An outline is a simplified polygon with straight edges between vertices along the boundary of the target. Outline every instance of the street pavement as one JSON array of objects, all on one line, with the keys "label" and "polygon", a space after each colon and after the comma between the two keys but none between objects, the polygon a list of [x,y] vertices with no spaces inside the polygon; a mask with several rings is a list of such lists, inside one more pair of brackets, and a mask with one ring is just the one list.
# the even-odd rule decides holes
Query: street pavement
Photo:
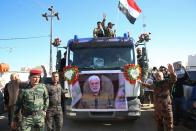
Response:
[{"label": "street pavement", "polygon": [[[64,123],[63,131],[132,131],[140,131],[144,130],[147,131],[156,131],[156,126],[155,122],[153,118],[153,111],[154,111],[153,107],[148,105],[144,105],[142,108],[142,114],[141,118],[133,122],[134,121],[124,121],[126,120],[118,121],[79,121],[75,121],[65,120]],[[0,131],[8,131],[9,129],[7,122],[7,114],[4,114],[0,116]],[[189,129],[183,126],[184,125],[180,125],[176,127],[175,126],[174,131],[194,131],[193,129]]]}]

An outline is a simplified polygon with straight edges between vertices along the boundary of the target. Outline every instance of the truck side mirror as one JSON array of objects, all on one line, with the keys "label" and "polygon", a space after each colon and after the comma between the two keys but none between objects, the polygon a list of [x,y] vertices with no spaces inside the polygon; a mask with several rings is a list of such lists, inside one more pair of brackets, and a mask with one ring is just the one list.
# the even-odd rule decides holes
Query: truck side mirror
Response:
[{"label": "truck side mirror", "polygon": [[61,50],[59,50],[57,51],[56,62],[56,70],[60,70],[61,62]]},{"label": "truck side mirror", "polygon": [[142,47],[142,51],[143,61],[148,61],[147,50],[146,52],[146,47]]},{"label": "truck side mirror", "polygon": [[142,55],[143,67],[147,69],[149,68],[148,61],[149,61],[148,58],[146,47],[142,47]]}]

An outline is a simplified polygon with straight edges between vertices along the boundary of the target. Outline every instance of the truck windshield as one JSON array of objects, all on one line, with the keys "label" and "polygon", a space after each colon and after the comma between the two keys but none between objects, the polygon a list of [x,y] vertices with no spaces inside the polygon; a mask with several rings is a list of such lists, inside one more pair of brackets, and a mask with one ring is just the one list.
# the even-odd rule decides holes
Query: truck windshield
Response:
[{"label": "truck windshield", "polygon": [[113,47],[107,48],[109,47],[92,48],[88,47],[90,48],[80,48],[72,49],[71,53],[70,54],[72,55],[70,59],[71,59],[72,62],[71,65],[79,66],[78,67],[83,70],[88,69],[120,69],[126,64],[133,64],[135,61],[135,57],[133,47]]}]

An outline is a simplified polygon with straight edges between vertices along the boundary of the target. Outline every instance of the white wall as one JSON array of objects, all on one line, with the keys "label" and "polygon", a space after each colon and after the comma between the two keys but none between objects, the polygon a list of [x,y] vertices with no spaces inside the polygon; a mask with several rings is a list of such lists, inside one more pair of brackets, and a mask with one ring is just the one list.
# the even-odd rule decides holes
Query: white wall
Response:
[{"label": "white wall", "polygon": [[28,81],[29,72],[6,72],[4,73],[0,73],[0,89],[3,88],[4,88],[5,84],[9,82],[10,80],[10,75],[13,73],[18,73],[19,75],[20,80],[26,82],[24,81]]},{"label": "white wall", "polygon": [[196,55],[189,55],[188,58],[188,66],[196,66]]}]

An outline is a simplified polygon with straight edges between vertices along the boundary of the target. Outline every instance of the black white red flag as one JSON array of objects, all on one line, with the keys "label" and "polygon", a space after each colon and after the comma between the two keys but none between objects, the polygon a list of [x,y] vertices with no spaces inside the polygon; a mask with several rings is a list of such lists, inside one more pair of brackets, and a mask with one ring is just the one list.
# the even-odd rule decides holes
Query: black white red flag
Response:
[{"label": "black white red flag", "polygon": [[118,6],[119,10],[125,15],[130,22],[130,23],[134,24],[136,20],[136,18],[140,15],[141,11],[141,10],[134,0],[120,0]]}]

